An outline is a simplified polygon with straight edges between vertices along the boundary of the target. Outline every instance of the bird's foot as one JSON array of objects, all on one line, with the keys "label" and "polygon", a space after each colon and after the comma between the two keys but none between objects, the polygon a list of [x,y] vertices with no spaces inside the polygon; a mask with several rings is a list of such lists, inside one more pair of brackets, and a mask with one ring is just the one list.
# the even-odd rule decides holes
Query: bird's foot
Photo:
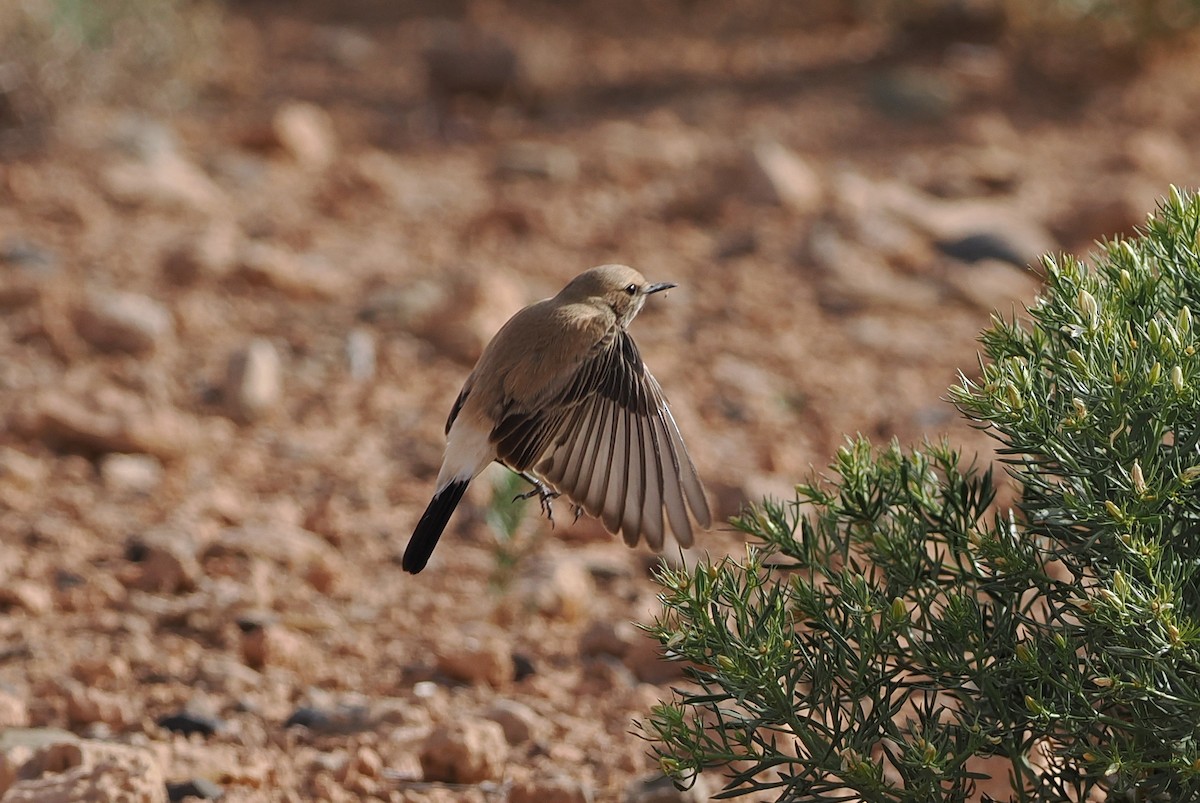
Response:
[{"label": "bird's foot", "polygon": [[553,527],[554,524],[553,512],[551,501],[560,496],[560,493],[554,490],[548,485],[539,479],[531,475],[522,473],[522,477],[534,486],[531,490],[515,496],[513,501],[529,499],[536,495],[539,499],[540,507]]}]

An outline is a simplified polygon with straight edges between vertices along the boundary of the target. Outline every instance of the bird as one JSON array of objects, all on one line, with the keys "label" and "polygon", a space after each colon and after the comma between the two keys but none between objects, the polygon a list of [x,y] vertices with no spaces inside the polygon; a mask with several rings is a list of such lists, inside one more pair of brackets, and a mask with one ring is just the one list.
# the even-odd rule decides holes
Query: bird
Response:
[{"label": "bird", "polygon": [[531,483],[534,489],[516,498],[538,497],[553,522],[550,500],[564,494],[574,505],[577,518],[584,510],[632,548],[643,539],[655,552],[663,549],[666,522],[681,548],[694,544],[693,520],[706,530],[712,523],[704,489],[660,385],[646,368],[628,327],[651,295],[676,287],[672,282],[649,283],[639,271],[625,265],[605,264],[579,273],[556,295],[524,307],[504,324],[484,349],[451,408],[445,428],[447,442],[433,497],[414,529],[401,561],[403,570],[415,574],[424,569],[442,533],[471,481],[492,462],[499,462]]}]

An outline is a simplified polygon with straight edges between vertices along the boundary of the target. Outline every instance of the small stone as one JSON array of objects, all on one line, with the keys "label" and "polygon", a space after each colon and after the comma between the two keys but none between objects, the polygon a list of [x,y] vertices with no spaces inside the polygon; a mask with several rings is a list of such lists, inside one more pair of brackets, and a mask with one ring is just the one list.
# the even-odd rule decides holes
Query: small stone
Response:
[{"label": "small stone", "polygon": [[458,26],[446,25],[438,30],[434,41],[422,54],[426,68],[430,93],[439,98],[460,95],[471,95],[493,99],[515,92],[521,75],[517,52],[506,42],[496,37]]},{"label": "small stone", "polygon": [[17,268],[28,274],[49,275],[57,269],[58,261],[57,255],[51,250],[31,240],[27,240],[19,237],[9,237],[0,242],[0,263]]},{"label": "small stone", "polygon": [[547,778],[537,777],[523,780],[514,784],[508,796],[508,803],[593,803],[594,793],[590,786],[579,780],[565,775],[558,775]]},{"label": "small stone", "polygon": [[253,669],[261,670],[268,665],[298,668],[310,665],[313,658],[311,649],[302,635],[277,622],[250,620],[244,618],[237,621],[241,634],[241,653],[244,663]]},{"label": "small stone", "polygon": [[188,450],[194,442],[199,427],[195,419],[168,405],[153,406],[134,396],[116,393],[106,396],[100,405],[93,399],[78,399],[56,388],[49,388],[32,401],[27,418],[22,425],[29,435],[57,449],[82,451],[86,453],[104,452],[149,453],[165,459],[173,458]]},{"label": "small stone", "polygon": [[436,652],[438,671],[454,679],[473,684],[487,684],[497,688],[514,680],[514,664],[507,639],[498,633],[479,635],[467,635]]},{"label": "small stone", "polygon": [[480,271],[464,267],[452,271],[444,283],[432,283],[432,287],[418,288],[404,302],[405,328],[461,361],[473,363],[493,336],[513,313],[525,305],[527,299],[520,283],[507,272],[495,269]]},{"label": "small stone", "polygon": [[546,721],[525,704],[512,700],[498,699],[483,713],[484,717],[497,723],[502,727],[508,744],[514,747],[532,741],[537,741],[544,736],[548,729]]},{"label": "small stone", "polygon": [[500,778],[509,752],[503,730],[498,723],[488,720],[466,720],[437,727],[424,742],[419,757],[425,781],[472,784]]},{"label": "small stone", "polygon": [[366,730],[373,726],[374,720],[367,706],[357,703],[339,703],[330,707],[307,706],[299,706],[290,714],[284,724],[284,728],[303,727],[313,732],[332,734],[346,734]]},{"label": "small stone", "polygon": [[158,726],[170,731],[180,733],[186,736],[197,734],[204,736],[211,736],[224,727],[224,723],[217,718],[194,712],[185,710],[162,717],[157,722]]},{"label": "small stone", "polygon": [[950,272],[946,278],[947,284],[965,300],[984,312],[1008,310],[1015,305],[1030,304],[1042,283],[1031,270],[1020,269],[999,261],[984,261]]},{"label": "small stone", "polygon": [[751,197],[761,202],[784,206],[799,214],[809,214],[819,209],[824,199],[824,189],[819,175],[804,159],[777,142],[769,141],[755,145],[746,158],[746,174],[747,188]]},{"label": "small stone", "polygon": [[578,160],[573,151],[566,148],[551,146],[543,143],[515,142],[503,147],[496,158],[495,175],[500,178],[527,177],[559,182],[566,182],[576,179],[579,169]]},{"label": "small stone", "polygon": [[348,334],[345,347],[349,372],[352,379],[359,382],[365,381],[374,377],[376,372],[376,346],[374,337],[370,331],[362,328],[355,328]]},{"label": "small stone", "polygon": [[511,657],[514,669],[514,681],[519,682],[529,677],[537,674],[537,667],[532,658],[524,653],[518,652],[514,652]]},{"label": "small stone", "polygon": [[301,102],[291,102],[281,107],[272,118],[272,130],[280,146],[286,151],[301,165],[310,168],[324,168],[333,162],[337,153],[337,141],[331,116],[321,107],[311,103]]},{"label": "small stone", "polygon": [[591,609],[595,595],[595,584],[584,562],[575,558],[561,557],[548,564],[544,561],[534,563],[523,574],[518,583],[520,594],[528,606],[546,615],[572,621],[578,618]]},{"label": "small stone", "polygon": [[985,259],[998,260],[1022,267],[1028,264],[1024,254],[1018,252],[1010,242],[997,234],[989,232],[968,234],[954,239],[938,241],[936,245],[943,253],[962,262],[975,263]]},{"label": "small stone", "polygon": [[251,243],[243,249],[237,261],[238,271],[247,281],[273,288],[292,298],[329,300],[341,297],[347,292],[347,283],[344,276],[322,259],[314,256],[300,256],[282,248],[264,243]]},{"label": "small stone", "polygon": [[35,616],[40,616],[48,613],[54,608],[54,602],[51,590],[45,584],[31,580],[16,580],[7,582],[0,586],[0,610],[15,607],[20,608]]},{"label": "small stone", "polygon": [[707,803],[712,796],[711,784],[704,775],[697,776],[689,789],[678,790],[671,779],[659,773],[655,773],[632,780],[626,788],[625,803]]},{"label": "small stone", "polygon": [[194,778],[181,782],[170,782],[166,784],[166,792],[169,801],[181,801],[191,798],[214,800],[221,798],[225,792],[221,786],[205,778]]},{"label": "small stone", "polygon": [[149,592],[171,594],[185,593],[195,590],[204,576],[204,572],[197,558],[197,543],[186,531],[171,526],[163,526],[148,530],[131,538],[126,545],[126,557],[131,563],[130,569],[121,575],[121,580],[126,586]]},{"label": "small stone", "polygon": [[34,487],[43,481],[49,473],[48,467],[44,461],[4,445],[0,450],[0,482],[26,489]]},{"label": "small stone", "polygon": [[75,316],[75,326],[80,336],[97,348],[106,351],[117,351],[139,354],[153,351],[174,333],[172,316],[164,306],[149,297],[137,293],[104,291],[91,293]]},{"label": "small stone", "polygon": [[111,492],[137,494],[148,494],[158,488],[163,478],[163,467],[161,461],[153,455],[113,453],[109,453],[100,460],[100,476],[106,488]]},{"label": "small stone", "polygon": [[291,568],[302,567],[315,560],[340,562],[340,557],[329,543],[318,535],[295,525],[279,522],[270,524],[248,524],[243,526],[226,528],[202,553],[201,558],[205,559],[231,553],[251,557],[260,557]]},{"label": "small stone", "polygon": [[[0,686],[0,731],[9,728],[23,728],[29,726],[29,712],[26,700],[14,690],[5,686]],[[0,790],[0,798],[4,791]]]},{"label": "small stone", "polygon": [[4,803],[46,803],[50,801],[84,801],[119,800],[140,803],[163,803],[166,799],[166,785],[158,760],[153,752],[148,749],[92,740],[80,740],[71,735],[69,739],[39,746],[21,767],[18,778],[3,795]]},{"label": "small stone", "polygon": [[243,421],[253,421],[263,417],[278,405],[283,391],[282,361],[273,344],[265,338],[255,338],[244,348],[234,353],[229,359],[224,388],[226,406],[233,417]]},{"label": "small stone", "polygon": [[581,655],[592,657],[602,655],[614,656],[619,658],[624,656],[638,639],[639,633],[631,623],[624,621],[612,622],[606,619],[595,619],[580,637],[579,648]]},{"label": "small stone", "polygon": [[234,224],[214,222],[199,232],[193,232],[181,237],[167,248],[162,258],[161,266],[163,274],[169,281],[179,285],[188,285],[202,279],[221,279],[230,273],[237,259],[240,237],[240,233]]},{"label": "small stone", "polygon": [[175,152],[163,152],[145,161],[123,161],[104,168],[101,173],[101,183],[109,197],[119,204],[160,208],[168,211],[214,213],[226,207],[228,202],[222,190],[198,167]]},{"label": "small stone", "polygon": [[68,680],[64,684],[67,717],[73,727],[77,727],[101,723],[115,730],[124,727],[128,722],[131,708],[127,699],[95,687],[87,686],[75,680]]},{"label": "small stone", "polygon": [[913,68],[893,70],[875,77],[870,86],[870,99],[876,108],[888,116],[903,120],[936,121],[947,117],[959,102],[959,93],[954,85],[936,72]]}]

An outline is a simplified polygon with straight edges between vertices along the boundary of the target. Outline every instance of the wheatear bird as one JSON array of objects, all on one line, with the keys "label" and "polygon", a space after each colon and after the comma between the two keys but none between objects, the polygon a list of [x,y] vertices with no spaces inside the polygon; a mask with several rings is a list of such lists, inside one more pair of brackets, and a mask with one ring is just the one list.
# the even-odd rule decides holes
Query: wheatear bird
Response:
[{"label": "wheatear bird", "polygon": [[651,294],[677,286],[672,283],[648,283],[638,271],[622,265],[604,265],[579,274],[557,295],[521,309],[500,330],[484,350],[452,408],[446,425],[447,447],[432,500],[419,521],[403,556],[403,569],[414,574],[423,569],[470,481],[495,460],[529,480],[549,511],[548,499],[562,493],[633,547],[642,537],[653,550],[661,551],[664,541],[664,513],[677,542],[685,548],[695,540],[688,510],[703,529],[711,526],[711,516],[702,486],[659,384],[645,367],[627,328]]}]

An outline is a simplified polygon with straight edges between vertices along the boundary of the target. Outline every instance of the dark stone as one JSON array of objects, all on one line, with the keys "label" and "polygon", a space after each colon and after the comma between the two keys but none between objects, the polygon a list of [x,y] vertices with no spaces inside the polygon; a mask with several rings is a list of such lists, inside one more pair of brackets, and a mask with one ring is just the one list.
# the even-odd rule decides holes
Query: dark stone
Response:
[{"label": "dark stone", "polygon": [[514,653],[512,656],[514,667],[514,680],[519,681],[538,673],[532,659],[527,655],[520,653]]},{"label": "dark stone", "polygon": [[1022,251],[1003,236],[992,232],[980,232],[953,239],[937,241],[936,245],[939,250],[953,258],[970,264],[986,259],[994,259],[1009,263],[1019,267],[1024,267],[1030,262]]},{"label": "dark stone", "polygon": [[160,718],[157,722],[159,726],[168,730],[186,735],[199,734],[206,736],[211,736],[224,725],[218,718],[186,711],[182,711],[177,713]]},{"label": "dark stone", "polygon": [[223,788],[217,784],[204,778],[194,778],[182,782],[166,783],[166,789],[169,801],[182,801],[188,798],[196,798],[210,800],[220,799],[224,793]]},{"label": "dark stone", "polygon": [[296,726],[307,728],[311,730],[327,730],[332,718],[329,713],[316,708],[305,706],[299,706],[288,718],[284,724],[285,729]]}]

